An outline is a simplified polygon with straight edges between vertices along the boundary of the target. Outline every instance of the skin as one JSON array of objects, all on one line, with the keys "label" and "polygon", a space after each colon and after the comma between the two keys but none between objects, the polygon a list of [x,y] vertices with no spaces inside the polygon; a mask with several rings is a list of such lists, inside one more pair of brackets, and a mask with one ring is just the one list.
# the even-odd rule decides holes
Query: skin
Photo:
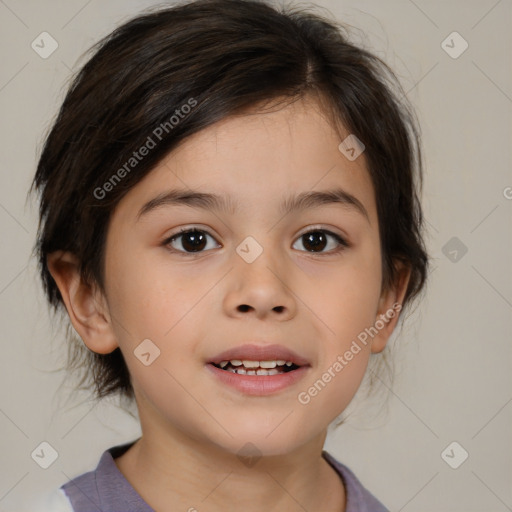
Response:
[{"label": "skin", "polygon": [[[365,329],[403,298],[410,275],[405,269],[393,289],[381,290],[381,252],[374,190],[362,155],[351,163],[337,148],[346,135],[333,128],[313,100],[307,97],[275,112],[228,118],[188,138],[121,200],[111,217],[106,245],[106,294],[80,280],[74,255],[58,251],[48,257],[48,266],[61,291],[72,324],[90,350],[107,354],[119,346],[126,360],[133,382],[143,437],[114,462],[147,503],[157,511],[192,510],[215,512],[243,503],[245,511],[345,511],[346,497],[341,478],[321,456],[328,425],[347,407],[361,383],[371,353],[382,352],[398,320],[398,312],[380,331],[306,406],[298,402],[297,393],[308,390]],[[205,368],[206,361],[222,351],[248,342],[284,344],[310,361],[310,368],[301,382],[270,396],[247,396],[220,383]],[[238,212],[202,210],[185,205],[164,206],[136,220],[140,207],[157,195],[174,187],[231,195],[240,203]],[[341,187],[358,198],[368,213],[368,218],[340,204],[329,204],[283,216],[278,205],[290,194]],[[211,235],[202,253],[184,252],[190,239],[178,238],[166,247],[162,243],[181,228],[199,228]],[[337,253],[338,244],[331,236],[317,252],[308,251],[304,233],[327,228],[351,244]],[[263,247],[263,253],[251,264],[243,260],[234,249],[249,235]],[[132,352],[146,338],[160,348],[160,356],[147,367]],[[262,457],[249,468],[236,455],[247,442],[254,443]]]}]

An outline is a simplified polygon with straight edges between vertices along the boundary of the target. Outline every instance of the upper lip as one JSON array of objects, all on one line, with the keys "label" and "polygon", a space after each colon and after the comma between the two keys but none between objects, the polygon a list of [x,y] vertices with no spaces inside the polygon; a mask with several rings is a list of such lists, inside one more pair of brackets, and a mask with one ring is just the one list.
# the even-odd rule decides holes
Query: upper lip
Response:
[{"label": "upper lip", "polygon": [[290,349],[280,345],[267,345],[245,344],[227,350],[213,357],[208,363],[218,364],[223,361],[238,360],[267,361],[281,360],[290,361],[298,366],[309,366],[309,362],[304,358],[300,356]]}]

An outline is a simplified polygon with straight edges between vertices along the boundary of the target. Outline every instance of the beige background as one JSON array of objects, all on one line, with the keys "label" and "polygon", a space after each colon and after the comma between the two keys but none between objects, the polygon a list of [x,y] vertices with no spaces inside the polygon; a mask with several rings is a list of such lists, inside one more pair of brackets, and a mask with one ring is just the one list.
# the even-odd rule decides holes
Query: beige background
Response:
[{"label": "beige background", "polygon": [[[393,511],[496,512],[512,510],[512,174],[511,170],[512,68],[512,1],[336,0],[316,0],[340,19],[363,30],[366,43],[395,69],[418,112],[423,131],[426,168],[424,206],[429,225],[428,247],[434,261],[428,292],[395,345],[396,376],[387,413],[369,402],[353,401],[354,413],[345,425],[330,434],[326,449],[350,467],[369,489]],[[0,69],[1,140],[0,209],[0,304],[2,319],[0,387],[0,511],[26,511],[40,493],[57,487],[78,474],[93,469],[104,449],[133,439],[139,435],[138,423],[108,400],[95,406],[84,395],[66,403],[70,390],[60,386],[64,374],[50,371],[64,361],[63,334],[52,326],[30,253],[38,223],[35,204],[24,204],[46,130],[49,126],[80,55],[103,35],[153,2],[137,0],[76,0],[66,1],[5,0],[0,2],[0,30],[2,62]],[[44,60],[31,48],[31,42],[45,30],[58,41],[58,50]],[[29,455],[44,440],[58,451],[58,459],[45,471]],[[455,60],[444,51],[440,43],[455,30],[470,44],[467,50]],[[458,469],[452,469],[440,455],[451,442],[457,441],[470,456]],[[442,250],[453,236],[467,247],[467,253],[455,263]],[[461,455],[459,447],[449,454],[454,461]]]}]

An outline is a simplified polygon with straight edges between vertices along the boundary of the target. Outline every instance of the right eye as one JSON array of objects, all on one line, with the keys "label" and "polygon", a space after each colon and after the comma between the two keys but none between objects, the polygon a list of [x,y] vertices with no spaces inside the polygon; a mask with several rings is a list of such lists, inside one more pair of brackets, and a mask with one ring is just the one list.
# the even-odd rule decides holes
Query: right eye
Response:
[{"label": "right eye", "polygon": [[[163,242],[163,246],[170,246],[172,251],[188,253],[193,253],[204,252],[205,248],[208,250],[216,246],[207,248],[208,242],[207,238],[209,237],[213,240],[215,239],[206,231],[195,228],[191,228],[187,229],[182,229],[176,234],[172,235]],[[182,246],[180,248],[175,246]]]}]

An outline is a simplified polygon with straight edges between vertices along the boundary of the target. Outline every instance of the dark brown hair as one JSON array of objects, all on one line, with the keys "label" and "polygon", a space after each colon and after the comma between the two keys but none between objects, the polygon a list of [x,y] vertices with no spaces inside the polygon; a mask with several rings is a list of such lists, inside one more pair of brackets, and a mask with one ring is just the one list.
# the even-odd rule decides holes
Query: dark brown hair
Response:
[{"label": "dark brown hair", "polygon": [[[74,79],[44,144],[31,189],[37,188],[40,196],[39,227],[36,251],[42,283],[50,305],[58,312],[63,306],[61,294],[47,267],[46,257],[55,250],[69,251],[79,257],[82,278],[104,290],[104,250],[110,215],[120,200],[184,139],[222,119],[283,98],[292,101],[314,94],[334,123],[339,122],[366,145],[364,154],[375,192],[381,240],[383,283],[385,289],[397,281],[399,261],[411,269],[411,277],[403,304],[403,310],[421,291],[426,281],[428,260],[422,237],[422,215],[419,198],[423,181],[419,131],[414,115],[394,74],[382,60],[350,41],[347,28],[306,8],[274,7],[262,1],[234,0],[200,0],[149,11],[120,26],[91,49],[94,53]],[[68,367],[83,368],[85,380],[94,385],[97,398],[116,393],[134,399],[129,373],[119,348],[108,354],[95,354],[73,337],[68,322],[69,354]],[[157,145],[127,170],[126,164],[159,126]]]}]

